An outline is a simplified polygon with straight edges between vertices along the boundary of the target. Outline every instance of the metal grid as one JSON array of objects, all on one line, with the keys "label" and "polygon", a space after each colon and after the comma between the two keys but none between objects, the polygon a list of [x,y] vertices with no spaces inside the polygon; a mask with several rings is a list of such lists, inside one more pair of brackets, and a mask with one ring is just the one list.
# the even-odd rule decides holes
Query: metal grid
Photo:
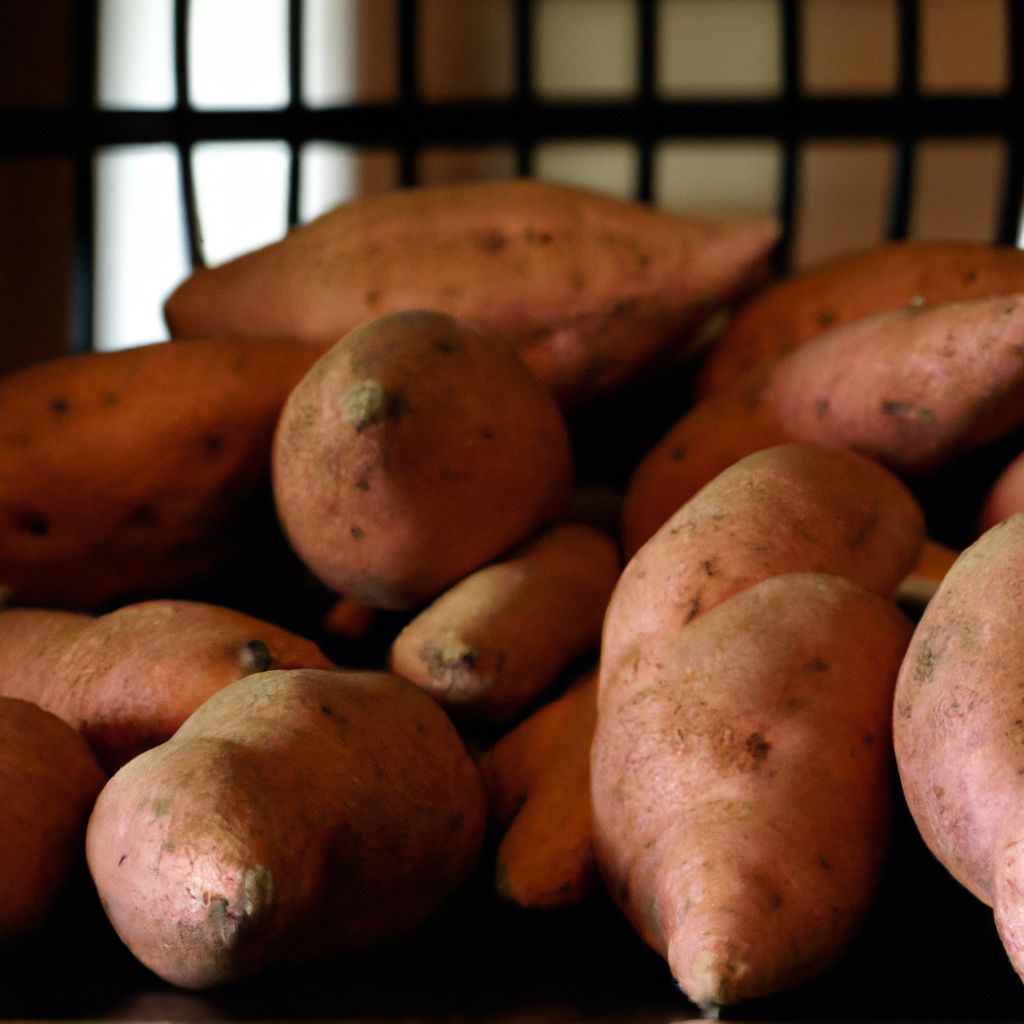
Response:
[{"label": "metal grid", "polygon": [[300,207],[299,153],[303,143],[314,138],[359,146],[390,146],[398,152],[400,185],[417,183],[417,156],[424,146],[512,144],[517,174],[532,174],[536,148],[542,141],[581,139],[632,139],[638,151],[634,198],[647,203],[653,196],[654,147],[663,138],[769,139],[781,143],[782,161],[776,211],[784,226],[777,256],[781,270],[789,265],[793,226],[801,192],[798,152],[803,141],[819,139],[890,139],[898,149],[889,192],[886,237],[907,237],[915,176],[915,156],[920,139],[997,137],[1005,143],[1004,182],[994,241],[1007,244],[1017,240],[1024,186],[1024,6],[1017,0],[1005,0],[1009,42],[1008,88],[1001,95],[923,94],[918,85],[920,0],[896,0],[899,59],[897,91],[889,96],[810,96],[801,89],[801,0],[780,0],[783,83],[780,94],[766,98],[666,99],[656,92],[659,5],[653,0],[634,0],[638,31],[636,96],[624,101],[558,101],[541,98],[536,90],[533,45],[537,0],[514,0],[515,83],[510,99],[425,103],[419,95],[416,29],[420,0],[397,0],[395,49],[400,74],[396,101],[313,108],[302,101],[304,0],[288,0],[288,103],[284,108],[219,111],[195,108],[189,95],[189,0],[174,1],[174,60],[177,102],[168,110],[111,110],[95,106],[98,0],[76,0],[71,4],[70,65],[73,100],[68,109],[0,109],[0,158],[61,155],[74,161],[74,266],[71,290],[73,349],[88,349],[93,344],[93,156],[100,147],[170,141],[177,149],[190,260],[202,264],[192,166],[193,146],[208,140],[283,140],[289,148],[288,221],[296,224]]}]

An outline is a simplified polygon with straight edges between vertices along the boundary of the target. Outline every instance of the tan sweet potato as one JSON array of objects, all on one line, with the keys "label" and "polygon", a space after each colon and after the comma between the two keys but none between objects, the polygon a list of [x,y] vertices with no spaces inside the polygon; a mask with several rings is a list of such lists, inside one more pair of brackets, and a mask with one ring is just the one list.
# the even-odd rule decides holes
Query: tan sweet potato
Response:
[{"label": "tan sweet potato", "polygon": [[465,576],[409,621],[390,645],[389,668],[427,690],[450,712],[498,722],[509,722],[541,694],[573,660],[598,649],[606,605],[621,570],[617,542],[604,531],[578,523],[563,522],[552,527],[509,556]]},{"label": "tan sweet potato", "polygon": [[533,180],[458,183],[401,190],[353,200],[292,231],[283,240],[215,268],[196,271],[173,292],[164,311],[175,335],[234,334],[295,336],[328,344],[365,322],[408,308],[429,308],[467,320],[510,339],[525,361],[565,404],[576,404],[621,385],[694,328],[708,313],[735,296],[757,275],[778,236],[778,223],[768,219],[709,220],[681,216],[572,187]]},{"label": "tan sweet potato", "polygon": [[0,582],[12,603],[88,611],[197,581],[227,560],[252,531],[250,506],[254,496],[268,488],[271,438],[284,399],[316,358],[318,350],[293,341],[196,340],[187,346],[162,344],[62,357],[13,373],[0,381]]},{"label": "tan sweet potato", "polygon": [[70,726],[52,714],[27,701],[0,696],[0,865],[0,941],[14,940],[43,927],[65,888],[77,863],[83,860],[86,822],[106,777],[84,739]]},{"label": "tan sweet potato", "polygon": [[623,504],[625,549],[629,555],[706,482],[741,455],[788,440],[807,440],[858,450],[905,476],[926,474],[1001,437],[1024,420],[1024,301],[1016,295],[907,309],[865,318],[824,334],[784,356],[770,358],[721,391],[712,394],[683,415],[650,450],[635,469]]},{"label": "tan sweet potato", "polygon": [[431,698],[409,682],[378,672],[294,670],[260,673],[214,694],[186,721],[171,740],[140,755],[114,775],[96,803],[87,834],[87,861],[105,910],[121,938],[140,961],[169,982],[185,988],[206,988],[277,965],[331,956],[385,941],[417,926],[438,909],[467,876],[478,860],[486,813],[479,772],[446,715]]},{"label": "tan sweet potato", "polygon": [[1015,246],[954,240],[944,241],[905,240],[882,244],[805,270],[773,283],[741,306],[707,352],[699,373],[695,390],[701,397],[728,384],[762,359],[791,350],[834,328],[888,310],[1014,293],[1024,290],[1024,251]]},{"label": "tan sweet potato", "polygon": [[461,577],[487,563],[566,511],[574,482],[567,422],[551,397],[502,339],[435,312],[407,311],[378,319],[351,332],[329,349],[292,392],[282,412],[273,449],[273,486],[280,520],[296,553],[325,584],[369,607],[406,610],[432,598]]},{"label": "tan sweet potato", "polygon": [[1021,808],[1024,804],[1024,760],[1022,756],[1021,667],[1024,662],[1024,638],[1020,618],[1024,595],[1024,515],[1017,513],[990,528],[960,555],[923,611],[900,671],[895,697],[894,740],[898,768],[907,804],[925,843],[956,880],[994,910],[995,925],[1015,971],[1024,978],[1024,893],[1021,882]]},{"label": "tan sweet potato", "polygon": [[815,572],[773,576],[740,592],[700,616],[650,653],[638,646],[635,656],[600,674],[592,773],[595,854],[610,892],[639,933],[668,963],[683,992],[702,1008],[732,1003],[788,988],[832,963],[858,926],[873,897],[886,845],[890,806],[890,722],[894,681],[912,628],[892,602],[839,577]]},{"label": "tan sweet potato", "polygon": [[334,668],[314,643],[272,624],[225,607],[199,602],[158,599],[125,606],[99,617],[42,609],[7,609],[0,612],[0,648],[4,656],[0,677],[0,695],[28,700],[60,717],[84,736],[107,771],[112,772],[143,750],[168,739],[194,709],[212,694],[244,676],[270,669],[299,667]]},{"label": "tan sweet potato", "polygon": [[894,474],[877,463],[854,452],[808,442],[795,442],[767,448],[742,458],[716,476],[676,511],[634,555],[621,574],[608,606],[602,642],[602,662],[612,663],[628,654],[632,645],[657,643],[720,602],[765,577],[791,572],[818,571],[844,576],[883,596],[891,596],[918,559],[925,537],[924,511],[908,488]]},{"label": "tan sweet potato", "polygon": [[579,903],[591,893],[598,879],[593,849],[590,786],[590,748],[596,720],[596,670],[582,676],[559,697],[538,709],[488,749],[479,760],[491,820],[505,829],[496,854],[496,889],[500,897],[523,907],[549,909]]}]

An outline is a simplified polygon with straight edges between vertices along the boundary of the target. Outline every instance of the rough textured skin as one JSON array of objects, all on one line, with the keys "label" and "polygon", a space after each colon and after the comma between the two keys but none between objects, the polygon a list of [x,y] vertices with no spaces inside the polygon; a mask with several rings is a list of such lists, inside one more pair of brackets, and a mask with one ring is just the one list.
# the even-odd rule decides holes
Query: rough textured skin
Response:
[{"label": "rough textured skin", "polygon": [[886,845],[890,803],[890,731],[893,685],[912,627],[891,602],[835,575],[800,573],[771,577],[733,596],[682,629],[653,652],[638,646],[633,658],[600,675],[592,770],[595,855],[610,892],[643,938],[666,957],[676,980],[689,998],[703,1007],[727,1004],[781,990],[820,971],[835,958],[859,924],[873,896]]},{"label": "rough textured skin", "polygon": [[617,542],[602,530],[576,523],[559,523],[506,559],[490,564],[463,578],[413,618],[400,632],[391,646],[389,668],[427,690],[448,710],[494,721],[509,721],[536,699],[574,659],[598,649],[606,606],[621,569]]},{"label": "rough textured skin", "polygon": [[283,240],[213,269],[198,270],[171,295],[164,311],[173,334],[280,334],[330,344],[360,324],[406,308],[431,308],[467,320],[508,337],[527,363],[565,404],[576,404],[621,385],[757,277],[778,236],[778,223],[767,219],[725,221],[684,217],[567,186],[530,180],[463,183],[403,190],[354,200],[289,233]]},{"label": "rough textured skin", "polygon": [[27,701],[0,696],[0,865],[0,941],[14,940],[42,926],[58,900],[76,864],[83,859],[86,822],[106,777],[82,736],[59,718]]},{"label": "rough textured skin", "polygon": [[284,399],[317,357],[318,350],[293,341],[195,340],[186,345],[152,344],[129,349],[61,357],[9,375],[0,381],[0,581],[10,603],[88,611],[198,580],[235,553],[248,528],[246,505],[268,480],[272,433]]},{"label": "rough textured skin", "polygon": [[492,820],[506,827],[496,855],[496,887],[500,897],[523,907],[548,909],[578,904],[591,893],[598,879],[593,849],[590,789],[590,750],[596,719],[596,671],[582,676],[559,697],[540,708],[504,736],[481,757],[479,763]]},{"label": "rough textured skin", "polygon": [[0,695],[29,700],[65,720],[85,737],[108,773],[143,751],[167,739],[206,698],[241,677],[270,669],[301,667],[334,668],[314,643],[272,624],[225,607],[192,601],[155,600],[126,606],[98,617],[40,609],[9,609],[0,611],[0,649],[5,654],[0,676]]},{"label": "rough textured skin", "polygon": [[697,393],[702,396],[725,386],[763,358],[789,351],[834,328],[884,311],[930,304],[1014,293],[1024,290],[1024,251],[1016,247],[964,241],[932,241],[910,240],[883,244],[803,271],[772,284],[742,306],[708,352],[698,375]]},{"label": "rough textured skin", "polygon": [[197,710],[170,741],[144,753],[121,769],[106,786],[89,821],[87,860],[107,915],[127,946],[148,967],[173,985],[206,988],[279,964],[329,956],[385,941],[419,924],[439,907],[475,866],[483,834],[486,810],[478,771],[446,715],[430,697],[406,681],[383,673],[296,670],[261,673],[220,691]]},{"label": "rough textured skin", "polygon": [[926,844],[955,878],[985,904],[993,905],[996,926],[1015,970],[1024,978],[1024,868],[1020,856],[1024,778],[1021,684],[1024,644],[1019,612],[1024,602],[1024,515],[1016,514],[989,529],[958,557],[920,617],[897,682],[894,718],[894,742],[900,777],[909,809]]},{"label": "rough textured skin", "polygon": [[978,519],[978,534],[984,533],[993,526],[1014,514],[1024,512],[1024,452],[1010,461],[994,480],[984,497]]},{"label": "rough textured skin", "polygon": [[908,488],[893,474],[875,462],[853,452],[807,442],[796,442],[768,448],[744,457],[720,473],[672,515],[626,564],[609,602],[602,641],[602,660],[613,663],[636,643],[659,642],[708,609],[763,578],[788,572],[819,571],[846,577],[883,596],[891,596],[915,563],[925,539],[924,512]]},{"label": "rough textured skin", "polygon": [[904,476],[929,472],[1002,436],[1024,421],[1024,301],[1016,295],[947,303],[867,317],[824,334],[784,356],[770,358],[722,390],[698,402],[652,448],[634,470],[623,506],[628,553],[637,547],[706,482],[741,455],[787,440],[815,441],[860,451]]},{"label": "rough textured skin", "polygon": [[566,421],[551,397],[504,341],[443,315],[424,311],[408,311],[379,319],[346,335],[319,360],[289,397],[282,413],[273,449],[273,486],[280,519],[295,552],[327,586],[370,607],[405,610],[432,598],[462,576],[492,560],[568,510],[573,484],[572,459]]}]

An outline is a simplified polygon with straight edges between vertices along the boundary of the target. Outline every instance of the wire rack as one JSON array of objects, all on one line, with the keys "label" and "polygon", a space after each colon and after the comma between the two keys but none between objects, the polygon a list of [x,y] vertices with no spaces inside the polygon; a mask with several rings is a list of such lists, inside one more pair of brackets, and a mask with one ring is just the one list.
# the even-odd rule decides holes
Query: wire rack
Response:
[{"label": "wire rack", "polygon": [[776,211],[784,227],[776,258],[781,269],[790,266],[794,220],[801,200],[800,145],[809,140],[886,138],[897,152],[889,184],[885,233],[888,238],[907,237],[920,140],[987,136],[1004,142],[1003,183],[993,242],[1011,243],[1018,239],[1024,180],[1024,6],[1017,0],[1006,0],[1008,86],[1001,94],[925,93],[919,87],[921,0],[894,0],[898,47],[898,78],[896,92],[882,96],[811,96],[802,87],[802,14],[806,0],[779,0],[782,89],[769,97],[665,98],[656,91],[660,5],[654,0],[635,0],[637,90],[628,100],[554,100],[538,94],[534,47],[538,0],[514,0],[514,89],[509,97],[496,100],[428,102],[420,95],[416,27],[423,0],[396,0],[394,47],[398,71],[397,95],[394,101],[313,107],[302,101],[304,0],[287,0],[289,101],[281,109],[201,110],[192,103],[189,84],[189,0],[173,0],[173,37],[176,101],[166,110],[105,109],[96,105],[99,0],[76,0],[70,6],[71,27],[68,43],[72,101],[65,109],[0,109],[0,159],[46,156],[68,157],[73,163],[73,265],[70,292],[70,347],[79,351],[93,346],[94,244],[94,160],[97,150],[110,145],[172,143],[178,156],[188,255],[193,265],[203,264],[191,154],[198,143],[214,140],[283,140],[289,148],[288,222],[297,223],[301,206],[299,152],[312,138],[358,146],[389,146],[398,153],[400,185],[418,183],[418,154],[428,145],[512,145],[517,175],[533,174],[538,143],[545,140],[631,139],[638,154],[633,192],[636,200],[650,203],[654,191],[654,147],[664,138],[771,139],[782,148]]}]

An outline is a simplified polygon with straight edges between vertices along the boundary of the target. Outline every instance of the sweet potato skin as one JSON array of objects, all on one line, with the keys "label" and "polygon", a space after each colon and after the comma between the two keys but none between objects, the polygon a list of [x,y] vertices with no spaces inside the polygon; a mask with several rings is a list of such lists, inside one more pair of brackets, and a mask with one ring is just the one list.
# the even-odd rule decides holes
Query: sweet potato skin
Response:
[{"label": "sweet potato skin", "polygon": [[128,349],[60,357],[8,375],[0,381],[0,579],[9,603],[91,611],[192,583],[228,560],[251,529],[247,504],[268,485],[271,438],[284,398],[317,357],[318,349],[295,342],[194,339],[187,345],[150,344]]},{"label": "sweet potato skin", "polygon": [[1015,514],[993,526],[961,553],[921,615],[897,682],[894,717],[894,744],[900,778],[908,806],[924,842],[957,881],[994,910],[995,923],[1014,969],[1024,978],[1024,902],[1021,898],[1019,848],[1022,788],[1020,669],[1024,652],[1019,611],[1024,595],[1024,515]]},{"label": "sweet potato skin", "polygon": [[742,591],[699,617],[651,654],[639,647],[611,673],[601,671],[592,759],[594,838],[598,864],[611,892],[644,940],[667,958],[675,978],[689,998],[703,1007],[732,1003],[783,989],[816,973],[836,957],[870,905],[884,853],[890,809],[889,743],[893,685],[912,627],[891,602],[838,577],[813,572],[774,576]]},{"label": "sweet potato skin", "polygon": [[97,617],[42,609],[9,609],[0,611],[0,647],[5,656],[0,678],[0,695],[28,700],[60,717],[84,736],[106,771],[111,773],[141,752],[168,739],[204,700],[241,677],[270,669],[301,667],[327,669],[335,667],[313,642],[273,624],[223,606],[193,601],[159,599],[127,605]]},{"label": "sweet potato skin", "polygon": [[38,929],[45,923],[68,882],[76,863],[83,859],[86,823],[96,798],[107,778],[84,739],[70,726],[52,714],[27,701],[0,696],[0,864],[0,941],[12,941]]},{"label": "sweet potato skin", "polygon": [[977,524],[979,535],[986,532],[1000,522],[1017,513],[1024,512],[1024,452],[1012,459],[997,475],[991,483],[983,497]]},{"label": "sweet potato skin", "polygon": [[567,424],[548,392],[530,374],[503,340],[435,312],[411,310],[378,319],[346,335],[317,362],[285,403],[275,437],[272,464],[274,494],[283,529],[299,557],[328,587],[371,607],[398,610],[414,608],[564,514],[572,497],[573,467]]},{"label": "sweet potato skin", "polygon": [[446,899],[476,864],[486,812],[478,771],[447,717],[431,698],[408,682],[384,673],[294,670],[260,673],[219,692],[197,710],[170,741],[144,753],[120,770],[104,789],[88,822],[87,860],[104,907],[124,943],[154,972],[179,987],[206,988],[279,964],[329,956],[384,941],[418,925]]},{"label": "sweet potato skin", "polygon": [[498,722],[510,721],[536,699],[574,659],[598,650],[606,605],[620,573],[618,543],[605,532],[579,523],[557,523],[506,558],[498,560],[461,579],[407,623],[390,646],[389,668],[427,690],[450,712]]},{"label": "sweet potato skin", "polygon": [[725,221],[683,217],[568,186],[525,179],[463,183],[398,190],[349,202],[292,231],[281,241],[213,269],[199,270],[181,284],[166,302],[165,316],[173,334],[270,333],[330,344],[361,324],[402,309],[431,308],[505,336],[564,405],[574,405],[611,390],[638,373],[716,307],[732,298],[758,276],[778,236],[778,223],[768,219]]},{"label": "sweet potato skin", "polygon": [[1014,293],[1024,289],[1024,252],[1017,247],[974,242],[906,240],[882,244],[792,275],[769,286],[741,306],[706,355],[697,378],[696,393],[701,397],[729,384],[762,359],[787,352],[836,327],[889,310]]}]

